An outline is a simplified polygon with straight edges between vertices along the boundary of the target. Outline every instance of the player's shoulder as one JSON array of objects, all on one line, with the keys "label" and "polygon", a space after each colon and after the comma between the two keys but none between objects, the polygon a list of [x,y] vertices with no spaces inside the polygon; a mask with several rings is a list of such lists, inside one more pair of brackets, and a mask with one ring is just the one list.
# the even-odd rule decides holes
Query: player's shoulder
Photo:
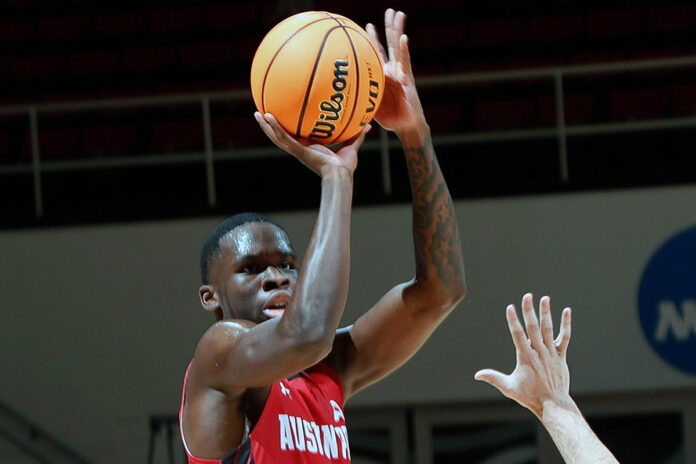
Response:
[{"label": "player's shoulder", "polygon": [[234,346],[242,335],[258,324],[247,320],[237,319],[226,319],[217,322],[209,327],[200,339],[193,359],[203,357],[207,354],[214,354],[222,350],[227,350]]},{"label": "player's shoulder", "polygon": [[220,371],[219,366],[226,359],[228,354],[233,350],[243,334],[255,326],[256,324],[247,320],[227,319],[216,322],[208,328],[199,341],[189,367],[188,377],[191,383],[207,385],[213,385],[217,383],[216,378]]}]

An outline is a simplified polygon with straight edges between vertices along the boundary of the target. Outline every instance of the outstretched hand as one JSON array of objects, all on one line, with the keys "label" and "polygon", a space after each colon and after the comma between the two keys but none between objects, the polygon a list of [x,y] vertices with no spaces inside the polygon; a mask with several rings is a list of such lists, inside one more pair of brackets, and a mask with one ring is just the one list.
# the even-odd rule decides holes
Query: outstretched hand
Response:
[{"label": "outstretched hand", "polygon": [[357,153],[371,127],[370,125],[365,126],[357,136],[346,142],[335,152],[322,145],[300,141],[289,134],[278,122],[273,115],[267,113],[264,117],[257,111],[254,115],[263,132],[280,148],[288,152],[317,174],[323,177],[330,170],[336,168],[344,168],[352,175],[356,168],[358,159]]},{"label": "outstretched hand", "polygon": [[385,29],[387,52],[381,44],[374,24],[367,24],[366,29],[375,44],[379,48],[384,64],[385,86],[383,98],[375,116],[376,121],[385,128],[399,133],[411,129],[416,129],[425,124],[425,119],[418,95],[412,70],[408,42],[408,38],[404,32],[406,17],[405,13],[390,8],[385,11]]},{"label": "outstretched hand", "polygon": [[508,326],[516,349],[517,361],[514,371],[508,375],[492,369],[482,369],[475,374],[475,379],[487,382],[496,388],[507,397],[512,399],[531,411],[541,420],[543,416],[544,406],[548,402],[563,407],[574,404],[569,393],[570,377],[566,358],[566,354],[571,334],[571,308],[564,308],[560,330],[557,338],[553,340],[553,326],[550,307],[550,299],[547,295],[540,299],[539,320],[536,315],[532,295],[528,293],[522,298],[522,309],[526,330],[526,335],[517,316],[514,305],[509,305],[506,310]]}]

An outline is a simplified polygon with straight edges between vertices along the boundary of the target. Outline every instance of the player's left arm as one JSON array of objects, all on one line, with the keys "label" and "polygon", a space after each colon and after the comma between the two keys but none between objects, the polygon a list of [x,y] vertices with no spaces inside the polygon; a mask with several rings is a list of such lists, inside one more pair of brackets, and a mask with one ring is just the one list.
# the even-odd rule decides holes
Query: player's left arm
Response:
[{"label": "player's left arm", "polygon": [[[334,346],[347,397],[388,374],[413,356],[442,321],[466,294],[463,260],[457,221],[452,199],[436,158],[428,126],[417,93],[411,68],[407,36],[403,34],[405,14],[390,9],[384,14],[388,55],[382,50],[385,61],[385,93],[376,118],[383,127],[396,133],[402,144],[408,169],[412,193],[413,234],[416,270],[413,280],[394,287],[348,329],[348,333],[337,336]],[[368,30],[375,42],[379,43],[374,26],[368,24]]]}]

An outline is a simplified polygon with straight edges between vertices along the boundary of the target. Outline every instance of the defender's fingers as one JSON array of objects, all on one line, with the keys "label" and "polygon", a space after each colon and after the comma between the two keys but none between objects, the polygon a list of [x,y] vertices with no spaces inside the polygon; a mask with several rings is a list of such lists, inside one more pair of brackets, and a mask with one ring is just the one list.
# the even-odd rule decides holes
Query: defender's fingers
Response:
[{"label": "defender's fingers", "polygon": [[555,342],[555,344],[560,354],[565,355],[570,341],[571,335],[571,327],[572,311],[570,307],[566,307],[562,313],[561,326],[558,337]]},{"label": "defender's fingers", "polygon": [[550,307],[550,298],[547,296],[543,296],[540,301],[540,307],[539,316],[541,328],[541,332],[544,345],[550,350],[554,347],[553,332],[553,326]]},{"label": "defender's fingers", "polygon": [[507,379],[508,376],[496,370],[492,369],[482,369],[477,371],[474,376],[475,380],[482,381],[488,383],[504,393],[506,391]]},{"label": "defender's fingers", "polygon": [[534,310],[533,300],[533,296],[530,292],[523,296],[522,303],[522,310],[526,331],[533,348],[538,351],[545,349],[543,343],[538,320]]},{"label": "defender's fingers", "polygon": [[527,352],[529,347],[525,333],[517,316],[514,305],[511,304],[506,307],[506,317],[508,324],[508,326],[513,342],[518,354]]}]

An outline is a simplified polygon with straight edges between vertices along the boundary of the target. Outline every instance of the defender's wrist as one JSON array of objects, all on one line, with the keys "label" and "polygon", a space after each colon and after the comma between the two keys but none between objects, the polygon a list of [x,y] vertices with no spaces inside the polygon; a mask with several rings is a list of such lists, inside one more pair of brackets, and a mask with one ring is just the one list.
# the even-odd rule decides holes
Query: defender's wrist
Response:
[{"label": "defender's wrist", "polygon": [[563,421],[563,417],[574,416],[583,417],[578,407],[569,395],[566,397],[554,400],[548,400],[543,402],[539,418],[543,424],[548,425]]}]

